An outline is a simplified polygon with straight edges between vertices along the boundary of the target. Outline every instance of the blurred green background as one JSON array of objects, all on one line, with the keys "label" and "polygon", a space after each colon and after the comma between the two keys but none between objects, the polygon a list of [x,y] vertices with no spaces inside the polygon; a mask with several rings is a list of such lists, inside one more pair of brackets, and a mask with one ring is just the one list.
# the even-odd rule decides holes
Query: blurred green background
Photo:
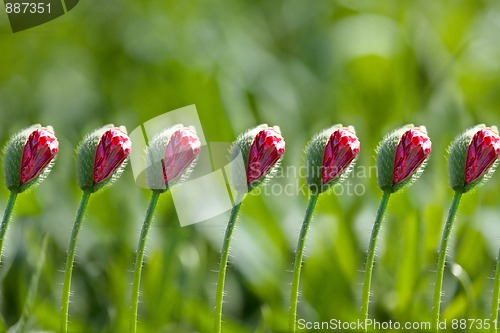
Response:
[{"label": "blurred green background", "polygon": [[[196,104],[207,140],[232,142],[240,132],[262,123],[280,126],[288,148],[282,165],[286,170],[258,194],[246,198],[234,236],[226,287],[225,332],[286,332],[292,259],[307,200],[302,177],[288,168],[304,165],[303,146],[317,132],[336,123],[355,126],[362,145],[355,173],[341,190],[321,196],[310,231],[301,285],[299,317],[310,321],[355,320],[359,315],[363,269],[368,239],[381,193],[377,186],[375,172],[363,172],[375,164],[375,148],[385,133],[410,122],[425,125],[433,142],[433,151],[425,174],[409,189],[392,197],[380,238],[373,280],[371,315],[381,321],[429,321],[438,245],[442,224],[452,197],[447,181],[446,147],[463,130],[478,123],[500,126],[500,2],[491,0],[395,1],[303,0],[83,1],[67,14],[47,24],[19,33],[11,33],[4,10],[0,14],[0,142],[3,146],[12,134],[34,123],[54,126],[61,150],[52,173],[39,187],[19,197],[10,227],[1,270],[1,313],[10,327],[16,323],[21,313],[45,231],[51,236],[34,311],[28,326],[34,330],[57,331],[65,254],[80,195],[76,182],[74,147],[87,132],[110,122],[131,129],[160,114],[187,105]],[[149,197],[148,191],[136,186],[129,167],[117,183],[91,199],[77,249],[70,311],[72,332],[125,332],[127,328],[134,253]],[[197,225],[180,228],[170,195],[162,195],[150,235],[143,277],[139,328],[141,332],[211,332],[218,256],[227,214]],[[493,272],[500,234],[499,177],[498,173],[483,188],[464,197],[452,237],[444,283],[443,318],[489,318]],[[9,192],[2,186],[0,193],[0,208],[4,207]],[[279,192],[288,183],[289,194]],[[348,185],[361,192],[348,193]]]}]

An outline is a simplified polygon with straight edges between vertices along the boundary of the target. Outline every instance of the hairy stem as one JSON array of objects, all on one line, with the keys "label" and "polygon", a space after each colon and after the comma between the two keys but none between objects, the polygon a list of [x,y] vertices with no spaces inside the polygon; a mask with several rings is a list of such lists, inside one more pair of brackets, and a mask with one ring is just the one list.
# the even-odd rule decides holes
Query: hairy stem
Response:
[{"label": "hairy stem", "polygon": [[376,245],[379,233],[383,219],[389,200],[391,193],[390,191],[384,191],[378,210],[372,231],[370,239],[365,269],[364,281],[362,297],[361,319],[364,320],[368,319],[369,311],[369,306],[371,287],[371,282],[372,278],[375,255]]},{"label": "hairy stem", "polygon": [[140,288],[140,284],[142,272],[144,257],[145,247],[148,234],[156,206],[161,192],[157,191],[153,191],[142,228],[137,249],[136,256],[131,301],[130,324],[130,332],[135,333],[137,330],[137,324],[138,308]]},{"label": "hairy stem", "polygon": [[457,212],[462,194],[460,191],[456,191],[452,202],[444,228],[439,249],[437,270],[434,294],[432,324],[434,332],[439,332],[440,306],[441,304],[441,296],[443,281],[446,258],[448,243],[453,225],[454,220]]},{"label": "hairy stem", "polygon": [[495,333],[499,330],[497,330],[498,316],[499,307],[500,285],[500,250],[497,259],[496,269],[495,274],[493,294],[492,299],[492,303],[490,321],[490,332]]},{"label": "hairy stem", "polygon": [[218,276],[217,286],[216,293],[215,310],[214,317],[214,333],[221,333],[222,329],[222,308],[223,304],[224,288],[227,266],[231,239],[234,229],[238,213],[241,206],[242,196],[238,195],[236,196],[236,200],[231,212],[229,221],[226,229],[220,257]]},{"label": "hairy stem", "polygon": [[299,287],[304,251],[307,234],[319,193],[312,193],[309,201],[300,233],[297,245],[295,256],[294,267],[290,300],[289,317],[289,331],[294,333],[296,330],[297,312],[299,293]]},{"label": "hairy stem", "polygon": [[16,200],[18,193],[17,191],[13,190],[10,193],[10,195],[5,209],[4,214],[0,228],[0,262],[2,257],[3,247],[4,241],[9,222],[11,217]]},{"label": "hairy stem", "polygon": [[72,274],[76,247],[78,236],[83,218],[85,210],[87,206],[91,193],[90,191],[84,191],[76,217],[73,227],[69,244],[66,263],[65,269],[63,290],[62,299],[62,306],[60,322],[60,327],[61,333],[66,333],[68,329],[69,304],[71,284]]}]

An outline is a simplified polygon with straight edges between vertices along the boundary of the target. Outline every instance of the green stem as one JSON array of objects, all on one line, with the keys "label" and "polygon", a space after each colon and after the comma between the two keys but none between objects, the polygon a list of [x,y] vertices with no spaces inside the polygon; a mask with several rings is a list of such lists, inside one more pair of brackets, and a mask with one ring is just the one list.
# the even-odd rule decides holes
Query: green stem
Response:
[{"label": "green stem", "polygon": [[299,290],[300,277],[301,273],[305,244],[310,223],[313,213],[319,194],[320,193],[312,193],[310,198],[301,229],[297,245],[295,256],[292,284],[290,300],[289,317],[289,332],[296,332],[297,313]]},{"label": "green stem", "polygon": [[138,245],[136,255],[131,301],[130,324],[130,332],[135,333],[137,330],[137,323],[138,309],[140,286],[141,277],[143,265],[145,248],[147,238],[156,206],[161,192],[157,191],[153,191],[142,228]]},{"label": "green stem", "polygon": [[368,319],[369,311],[369,306],[371,287],[371,282],[372,278],[375,255],[376,245],[379,233],[383,219],[389,200],[391,193],[390,191],[384,191],[378,210],[372,231],[370,239],[365,269],[364,281],[362,297],[361,319],[364,320]]},{"label": "green stem", "polygon": [[492,303],[490,321],[490,325],[491,330],[490,331],[491,333],[495,333],[499,330],[497,330],[498,315],[499,307],[500,285],[500,250],[497,258],[497,262],[494,282],[494,286],[492,299]]},{"label": "green stem", "polygon": [[448,243],[453,225],[453,222],[458,209],[461,197],[463,193],[460,191],[455,191],[454,197],[448,215],[444,228],[439,249],[437,270],[434,294],[432,324],[434,332],[439,332],[439,323],[441,299],[441,295],[443,282],[444,272],[446,259],[446,255]]},{"label": "green stem", "polygon": [[4,241],[9,222],[11,217],[16,200],[18,193],[16,190],[12,190],[9,197],[0,228],[0,262],[2,257],[3,245]]},{"label": "green stem", "polygon": [[87,190],[88,191],[84,191],[72,230],[68,251],[67,255],[67,259],[65,269],[64,281],[62,299],[62,308],[60,322],[60,329],[61,333],[66,333],[68,329],[69,302],[70,294],[72,273],[75,254],[77,240],[84,214],[86,208],[91,194],[91,192]]},{"label": "green stem", "polygon": [[222,308],[223,304],[224,288],[227,266],[228,260],[229,250],[231,239],[238,213],[242,202],[242,198],[239,194],[236,196],[236,200],[231,212],[229,221],[226,229],[223,243],[221,252],[221,256],[219,264],[218,279],[217,283],[214,320],[214,333],[221,333],[222,329]]},{"label": "green stem", "polygon": [[29,318],[33,311],[34,304],[38,289],[39,282],[43,266],[45,261],[49,238],[47,233],[45,233],[42,240],[42,244],[39,256],[38,255],[35,271],[30,282],[30,284],[26,301],[19,323],[16,330],[17,333],[21,333],[25,332],[27,322]]}]

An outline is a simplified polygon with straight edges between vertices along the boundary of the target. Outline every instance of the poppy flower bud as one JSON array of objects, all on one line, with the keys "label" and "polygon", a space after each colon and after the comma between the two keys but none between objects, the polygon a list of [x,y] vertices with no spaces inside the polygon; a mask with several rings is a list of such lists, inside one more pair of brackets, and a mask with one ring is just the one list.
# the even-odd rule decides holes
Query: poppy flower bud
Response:
[{"label": "poppy flower bud", "polygon": [[317,193],[322,193],[338,182],[348,177],[353,168],[353,162],[356,158],[360,149],[360,143],[352,126],[348,127],[344,127],[341,125],[336,125],[323,131],[314,137],[308,145],[306,149],[306,154],[307,182],[310,190]]},{"label": "poppy flower bud", "polygon": [[432,144],[428,136],[424,126],[416,127],[409,125],[393,132],[384,138],[379,147],[377,160],[378,176],[378,180],[380,188],[385,191],[395,192],[418,178],[425,167],[425,163],[431,152]]},{"label": "poppy flower bud", "polygon": [[[285,142],[278,126],[271,127],[264,124],[246,132],[237,139],[232,149],[233,161],[240,153],[244,163],[244,168],[233,168],[233,184],[236,190],[243,193],[247,191],[249,192],[259,186],[266,181],[270,179],[285,151]],[[238,169],[245,169],[245,175],[239,174]]]},{"label": "poppy flower bud", "polygon": [[157,190],[166,190],[182,180],[184,178],[188,177],[193,166],[200,152],[201,146],[200,140],[196,134],[195,129],[191,127],[185,127],[182,125],[178,125],[161,132],[153,138],[148,149],[148,159],[151,164],[147,170],[148,185],[150,189]]},{"label": "poppy flower bud", "polygon": [[89,134],[82,141],[77,151],[78,178],[80,187],[84,190],[96,191],[116,180],[121,174],[125,166],[125,162],[131,150],[131,142],[127,135],[125,127],[115,127],[112,125],[108,125]]},{"label": "poppy flower bud", "polygon": [[483,181],[489,178],[494,172],[500,153],[500,138],[497,127],[486,127],[483,125],[479,125],[458,136],[451,145],[450,149],[449,166],[450,185],[456,191],[467,192]]},{"label": "poppy flower bud", "polygon": [[11,138],[5,149],[5,159],[4,163],[5,179],[6,184],[9,190],[14,190],[20,193],[44,179],[50,171],[55,157],[58,151],[58,141],[53,132],[52,127],[40,127],[40,125],[36,125],[22,131]]}]

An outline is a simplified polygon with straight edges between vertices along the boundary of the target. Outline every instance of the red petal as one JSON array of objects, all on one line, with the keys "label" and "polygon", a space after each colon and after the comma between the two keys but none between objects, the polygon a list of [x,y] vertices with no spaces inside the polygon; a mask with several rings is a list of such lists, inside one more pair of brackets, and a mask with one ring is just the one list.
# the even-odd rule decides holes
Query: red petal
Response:
[{"label": "red petal", "polygon": [[49,129],[43,127],[37,129],[30,134],[24,147],[21,162],[20,179],[21,185],[39,176],[43,170],[52,160],[58,152],[58,143],[57,139]]},{"label": "red petal", "polygon": [[247,182],[250,184],[260,179],[268,173],[270,169],[274,166],[284,153],[285,149],[285,142],[280,133],[278,133],[273,127],[269,127],[262,130],[256,135],[250,148],[247,166]]},{"label": "red petal", "polygon": [[163,163],[163,172],[165,183],[167,183],[179,177],[191,164],[198,155],[200,151],[201,143],[198,137],[188,127],[177,129],[172,135],[166,147],[165,156]]},{"label": "red petal", "polygon": [[483,128],[474,135],[469,146],[466,160],[465,175],[465,183],[468,184],[480,178],[494,163],[500,155],[500,138],[498,134],[490,128]]},{"label": "red petal", "polygon": [[429,155],[431,151],[431,142],[427,134],[417,127],[415,127],[406,131],[401,138],[396,149],[393,176],[393,183],[396,184],[405,180],[409,177],[419,168]]},{"label": "red petal", "polygon": [[323,156],[321,172],[322,178],[322,183],[325,184],[338,177],[353,161],[359,152],[360,148],[360,143],[356,135],[347,128],[345,127],[336,130],[331,135],[326,144]]},{"label": "red petal", "polygon": [[131,142],[126,133],[125,133],[119,128],[111,128],[102,135],[97,147],[94,162],[94,173],[93,171],[94,184],[99,183],[108,178],[116,171],[128,156],[131,150]]}]

